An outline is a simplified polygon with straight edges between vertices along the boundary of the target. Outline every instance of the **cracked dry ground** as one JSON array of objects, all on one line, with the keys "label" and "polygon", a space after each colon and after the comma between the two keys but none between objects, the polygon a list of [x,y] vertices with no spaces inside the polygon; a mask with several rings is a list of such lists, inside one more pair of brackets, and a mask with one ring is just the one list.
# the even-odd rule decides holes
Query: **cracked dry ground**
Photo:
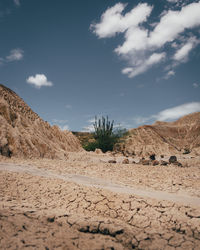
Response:
[{"label": "cracked dry ground", "polygon": [[159,200],[141,197],[135,195],[121,194],[105,190],[100,188],[88,187],[59,179],[37,176],[25,173],[18,173],[6,171],[0,171],[0,249],[7,249],[100,249],[191,249],[200,250],[200,207],[196,206],[177,203],[163,200]]}]

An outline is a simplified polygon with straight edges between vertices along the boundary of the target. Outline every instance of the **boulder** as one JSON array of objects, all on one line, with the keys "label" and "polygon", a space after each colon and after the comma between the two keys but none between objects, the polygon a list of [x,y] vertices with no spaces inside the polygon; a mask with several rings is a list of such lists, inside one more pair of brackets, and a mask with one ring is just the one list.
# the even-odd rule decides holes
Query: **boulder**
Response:
[{"label": "boulder", "polygon": [[177,162],[177,157],[175,156],[170,156],[169,161],[169,163],[172,163]]},{"label": "boulder", "polygon": [[150,160],[154,161],[155,159],[156,161],[155,154],[152,154],[149,156]]},{"label": "boulder", "polygon": [[175,165],[180,167],[184,167],[183,166],[180,162],[176,161],[172,163]]},{"label": "boulder", "polygon": [[168,162],[163,160],[161,160],[160,163],[160,165],[165,166],[169,165],[168,164]]},{"label": "boulder", "polygon": [[129,158],[128,160],[127,158],[123,160],[122,163],[123,164],[129,164]]},{"label": "boulder", "polygon": [[154,166],[159,165],[159,161],[155,160],[153,161],[152,162],[153,167]]},{"label": "boulder", "polygon": [[148,160],[142,159],[142,161],[141,159],[139,163],[143,165],[150,165],[150,160]]},{"label": "boulder", "polygon": [[108,163],[116,163],[116,160],[109,160]]}]

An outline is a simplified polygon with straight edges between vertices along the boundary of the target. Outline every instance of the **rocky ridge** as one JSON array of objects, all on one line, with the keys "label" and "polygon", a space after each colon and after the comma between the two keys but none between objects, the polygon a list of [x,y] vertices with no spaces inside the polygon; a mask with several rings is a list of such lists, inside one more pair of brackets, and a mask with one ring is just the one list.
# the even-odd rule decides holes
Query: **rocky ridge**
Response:
[{"label": "rocky ridge", "polygon": [[32,111],[30,107],[13,91],[5,86],[0,84],[0,154],[7,156],[26,157],[26,158],[43,157],[52,159],[57,158],[63,159],[67,157],[67,152],[73,151],[81,151],[82,148],[78,139],[69,131],[61,131],[58,126],[50,126],[48,122],[43,121],[36,113]]},{"label": "rocky ridge", "polygon": [[126,155],[134,155],[146,157],[152,154],[160,155],[183,154],[200,155],[200,112],[196,112],[183,117],[178,120],[174,122],[162,122],[158,121],[151,125],[146,125],[138,127],[139,128],[129,130],[129,134],[126,137],[123,143],[116,145],[116,150],[122,152]]}]

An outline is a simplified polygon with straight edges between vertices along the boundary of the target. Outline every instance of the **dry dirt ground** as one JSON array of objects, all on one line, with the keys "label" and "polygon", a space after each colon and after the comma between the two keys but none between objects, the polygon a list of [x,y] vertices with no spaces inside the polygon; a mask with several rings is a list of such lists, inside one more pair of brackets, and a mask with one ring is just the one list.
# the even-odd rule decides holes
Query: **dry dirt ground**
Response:
[{"label": "dry dirt ground", "polygon": [[[90,249],[175,249],[200,250],[200,158],[181,157],[177,159],[184,164],[182,168],[174,165],[164,166],[145,166],[137,164],[121,164],[124,157],[108,154],[82,153],[69,153],[67,161],[60,160],[36,159],[29,160],[0,157],[0,249]],[[107,162],[114,158],[117,162],[115,165]],[[139,160],[129,158],[130,162]]]}]

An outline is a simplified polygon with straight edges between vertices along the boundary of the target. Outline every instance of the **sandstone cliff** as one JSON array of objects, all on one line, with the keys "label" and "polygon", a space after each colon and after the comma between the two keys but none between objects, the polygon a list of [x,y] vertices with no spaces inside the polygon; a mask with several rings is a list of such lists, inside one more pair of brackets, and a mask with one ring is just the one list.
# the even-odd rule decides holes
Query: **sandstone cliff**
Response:
[{"label": "sandstone cliff", "polygon": [[161,155],[180,154],[185,154],[190,153],[194,155],[200,155],[200,112],[196,112],[183,117],[178,120],[174,122],[161,122],[157,121],[152,125],[146,125],[133,129],[129,130],[129,135],[125,138],[124,142],[116,146],[116,150],[122,151],[128,155],[132,155],[147,156],[151,154]]},{"label": "sandstone cliff", "polygon": [[78,151],[82,150],[79,140],[70,132],[66,130],[62,131],[56,126],[50,126],[49,123],[44,121],[34,112],[31,109],[15,92],[8,88],[0,84],[0,154],[8,156],[12,156],[32,158],[34,157],[57,158],[65,158],[67,154],[66,153],[70,151]]}]

